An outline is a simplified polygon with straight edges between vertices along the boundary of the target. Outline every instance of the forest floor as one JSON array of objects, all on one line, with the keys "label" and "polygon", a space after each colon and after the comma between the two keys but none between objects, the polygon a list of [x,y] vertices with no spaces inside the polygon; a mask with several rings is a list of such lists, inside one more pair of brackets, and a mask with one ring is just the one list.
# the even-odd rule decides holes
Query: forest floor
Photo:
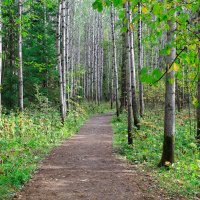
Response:
[{"label": "forest floor", "polygon": [[[46,159],[41,162],[38,170],[33,177],[13,199],[20,200],[77,200],[81,199],[86,200],[148,200],[174,199],[169,197],[162,191],[157,189],[155,183],[149,175],[138,170],[136,166],[130,164],[126,161],[119,158],[112,146],[112,141],[113,135],[111,123],[112,115],[110,114],[106,114],[96,116],[89,120],[81,129],[79,133],[68,140],[62,143],[62,145],[54,149]],[[177,200],[182,198],[174,197]]]}]

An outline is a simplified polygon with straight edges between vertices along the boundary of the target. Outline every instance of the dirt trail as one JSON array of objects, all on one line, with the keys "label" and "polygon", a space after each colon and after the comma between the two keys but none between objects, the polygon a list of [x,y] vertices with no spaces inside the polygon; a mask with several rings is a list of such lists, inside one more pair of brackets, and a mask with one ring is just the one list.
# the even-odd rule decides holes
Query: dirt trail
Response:
[{"label": "dirt trail", "polygon": [[104,115],[94,117],[83,126],[78,135],[76,135],[62,144],[61,146],[53,150],[49,156],[41,163],[39,170],[34,177],[23,189],[17,196],[15,199],[22,200],[104,200],[143,200],[145,199],[154,200],[168,199],[150,190],[154,186],[150,179],[144,175],[140,174],[134,167],[121,160],[117,159],[113,151],[112,144],[112,130],[110,122],[111,120],[111,115],[106,114]]}]

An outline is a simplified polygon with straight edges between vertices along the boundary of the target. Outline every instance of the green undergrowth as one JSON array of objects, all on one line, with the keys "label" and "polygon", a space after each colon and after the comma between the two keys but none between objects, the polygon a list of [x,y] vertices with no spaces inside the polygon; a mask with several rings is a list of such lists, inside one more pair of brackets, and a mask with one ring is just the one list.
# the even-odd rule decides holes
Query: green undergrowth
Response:
[{"label": "green undergrowth", "polygon": [[127,145],[127,121],[125,113],[121,115],[118,119],[114,116],[113,123],[113,127],[115,135],[114,138],[114,146],[119,149],[120,153],[132,162],[140,166],[141,165],[142,170],[150,172],[155,178],[159,183],[160,189],[165,189],[168,193],[172,195],[177,194],[185,196],[188,199],[199,198],[200,178],[200,163],[199,150],[195,138],[195,118],[191,122],[187,112],[187,110],[177,114],[176,127],[176,145],[175,156],[176,162],[169,169],[163,168],[157,168],[158,164],[161,158],[163,137],[163,111],[159,110],[155,111],[148,111],[145,116],[141,123],[141,130],[139,131],[134,130],[133,137],[133,145]]},{"label": "green undergrowth", "polygon": [[103,113],[109,111],[109,107],[106,103],[98,107],[93,104],[86,104],[82,106],[76,105],[75,111],[69,113],[64,126],[60,123],[60,117],[59,112],[51,108],[47,108],[39,111],[37,110],[28,110],[21,114],[14,112],[12,112],[7,115],[2,115],[0,122],[0,200],[11,199],[14,193],[21,188],[21,186],[31,178],[31,174],[37,169],[37,165],[50,151],[54,147],[60,144],[63,140],[68,138],[77,132],[86,120],[92,115],[98,113]]}]

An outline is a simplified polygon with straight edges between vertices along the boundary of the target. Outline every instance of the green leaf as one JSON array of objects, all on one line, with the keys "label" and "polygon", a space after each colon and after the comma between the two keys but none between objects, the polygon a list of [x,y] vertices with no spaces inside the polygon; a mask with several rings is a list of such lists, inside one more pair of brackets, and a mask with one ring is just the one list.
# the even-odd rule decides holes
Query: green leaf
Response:
[{"label": "green leaf", "polygon": [[122,27],[121,30],[122,33],[128,32],[126,31],[128,30],[127,27]]},{"label": "green leaf", "polygon": [[160,12],[160,8],[159,4],[156,4],[153,8],[153,13],[154,15],[158,15]]},{"label": "green leaf", "polygon": [[115,7],[121,4],[122,2],[122,0],[113,0],[113,3]]},{"label": "green leaf", "polygon": [[103,5],[101,1],[99,0],[97,0],[93,3],[92,7],[93,5],[93,9],[98,10],[100,12],[104,11],[103,10]]},{"label": "green leaf", "polygon": [[122,19],[124,19],[125,15],[125,11],[123,9],[119,14],[119,18]]}]

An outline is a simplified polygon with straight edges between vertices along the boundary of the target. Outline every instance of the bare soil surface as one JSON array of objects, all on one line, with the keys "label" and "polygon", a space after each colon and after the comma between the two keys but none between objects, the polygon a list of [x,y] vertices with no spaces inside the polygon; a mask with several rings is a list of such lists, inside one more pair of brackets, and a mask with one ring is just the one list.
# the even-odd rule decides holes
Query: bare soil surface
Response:
[{"label": "bare soil surface", "polygon": [[[164,196],[163,192],[156,191],[156,184],[152,181],[150,176],[138,172],[137,168],[120,159],[117,158],[112,147],[112,140],[111,113],[99,116],[95,116],[84,125],[78,134],[66,141],[60,146],[54,149],[51,153],[40,165],[38,171],[30,182],[26,184],[22,190],[14,199],[19,200],[148,200],[146,199],[152,200],[171,199]],[[175,199],[180,199],[176,197]]]}]

